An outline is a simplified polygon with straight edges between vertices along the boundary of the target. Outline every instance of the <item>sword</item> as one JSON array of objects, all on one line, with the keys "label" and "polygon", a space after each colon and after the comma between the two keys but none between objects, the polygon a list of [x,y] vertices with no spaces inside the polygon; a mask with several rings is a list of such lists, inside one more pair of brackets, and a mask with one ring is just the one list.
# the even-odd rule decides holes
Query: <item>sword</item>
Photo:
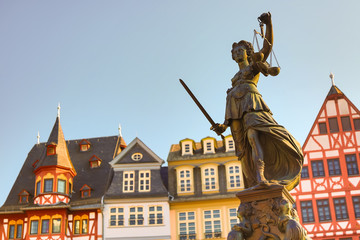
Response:
[{"label": "sword", "polygon": [[[182,79],[179,79],[180,82],[190,96],[201,111],[207,119],[213,128],[217,127],[216,126],[216,124],[207,112],[194,95]],[[224,140],[224,136],[221,133],[220,135]]]}]

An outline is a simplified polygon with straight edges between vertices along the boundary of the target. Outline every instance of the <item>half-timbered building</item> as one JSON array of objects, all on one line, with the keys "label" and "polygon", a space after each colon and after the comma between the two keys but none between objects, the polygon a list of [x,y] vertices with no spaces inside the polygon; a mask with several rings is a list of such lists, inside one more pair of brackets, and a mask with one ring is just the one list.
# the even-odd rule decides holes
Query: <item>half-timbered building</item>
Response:
[{"label": "half-timbered building", "polygon": [[78,239],[87,239],[91,240],[102,239],[103,235],[103,219],[101,211],[103,206],[103,197],[108,186],[112,170],[109,162],[115,158],[126,146],[121,136],[115,136],[73,140],[65,140],[60,123],[59,113],[47,142],[35,144],[30,151],[10,192],[4,204],[0,209],[0,240],[17,239],[26,239],[30,240],[41,239],[53,240]]},{"label": "half-timbered building", "polygon": [[333,83],[329,92],[319,112],[303,146],[305,160],[299,185],[291,193],[296,200],[296,206],[301,222],[313,239],[330,240],[358,240],[360,235],[360,177],[359,173],[360,155],[360,113],[356,106],[351,102],[337,86]]},{"label": "half-timbered building", "polygon": [[237,209],[239,205],[239,201],[234,194],[244,188],[241,165],[236,156],[234,142],[232,136],[226,136],[223,141],[218,141],[214,138],[210,137],[203,138],[200,143],[190,139],[182,139],[179,144],[172,144],[168,157],[168,187],[170,198],[171,240],[208,239],[225,239],[230,231],[233,225],[237,224]]},{"label": "half-timbered building", "polygon": [[160,158],[137,137],[127,146],[128,147],[113,159],[110,163],[114,173],[109,188],[106,193],[104,201],[104,232],[105,239],[112,240],[161,240],[170,239],[170,221],[168,197],[168,192],[163,180],[167,181],[167,168],[161,168],[164,161]]}]

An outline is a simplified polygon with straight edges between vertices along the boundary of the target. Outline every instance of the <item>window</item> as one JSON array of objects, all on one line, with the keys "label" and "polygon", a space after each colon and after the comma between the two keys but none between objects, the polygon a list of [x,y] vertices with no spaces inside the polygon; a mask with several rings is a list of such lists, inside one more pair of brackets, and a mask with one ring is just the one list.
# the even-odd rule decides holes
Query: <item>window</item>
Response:
[{"label": "window", "polygon": [[229,140],[228,143],[228,150],[230,151],[235,149],[234,145],[234,141],[233,140]]},{"label": "window", "polygon": [[95,155],[93,155],[90,159],[89,161],[91,169],[92,168],[96,168],[100,167],[102,160],[98,157]]},{"label": "window", "polygon": [[80,151],[83,152],[88,151],[90,147],[90,142],[85,139],[81,140],[79,144],[80,146]]},{"label": "window", "polygon": [[83,184],[85,185],[80,189],[81,194],[81,198],[86,198],[91,196],[91,189],[87,184]]},{"label": "window", "polygon": [[238,223],[237,213],[237,209],[235,208],[230,208],[229,211],[230,227],[231,230],[232,228],[232,227]]},{"label": "window", "polygon": [[210,168],[205,168],[203,171],[203,178],[204,182],[203,189],[205,191],[217,190],[217,172],[214,168],[208,167]]},{"label": "window", "polygon": [[191,192],[193,191],[192,180],[192,169],[190,170],[185,169],[187,170],[179,170],[178,173],[178,192],[181,193]]},{"label": "window", "polygon": [[36,196],[38,196],[39,195],[41,191],[40,192],[41,188],[41,181],[38,181],[36,184]]},{"label": "window", "polygon": [[48,219],[43,219],[41,225],[41,234],[48,234],[49,232],[49,224],[50,220]]},{"label": "window", "polygon": [[29,193],[25,190],[23,190],[19,195],[19,203],[28,203],[28,199]]},{"label": "window", "polygon": [[329,159],[327,160],[328,166],[329,176],[332,176],[341,175],[341,172],[339,160],[338,158],[334,159]]},{"label": "window", "polygon": [[321,177],[325,176],[324,171],[323,161],[321,160],[316,160],[311,162],[313,177]]},{"label": "window", "polygon": [[353,119],[354,127],[356,131],[359,131],[360,129],[360,118],[356,119]]},{"label": "window", "polygon": [[9,239],[14,239],[15,235],[15,225],[9,225]]},{"label": "window", "polygon": [[209,238],[220,238],[221,236],[221,225],[220,210],[207,210],[205,211],[204,212],[204,234],[206,239]]},{"label": "window", "polygon": [[318,124],[319,126],[319,133],[322,134],[327,134],[327,129],[326,122],[323,122]]},{"label": "window", "polygon": [[303,166],[302,169],[301,174],[301,178],[304,179],[309,178],[308,166]]},{"label": "window", "polygon": [[163,211],[162,206],[150,206],[149,209],[149,225],[156,225],[163,224]]},{"label": "window", "polygon": [[139,171],[139,191],[142,192],[146,191],[150,191],[150,186],[151,174],[150,170],[145,170],[147,171]]},{"label": "window", "polygon": [[180,141],[181,148],[181,152],[182,156],[185,155],[193,155],[193,153],[194,141],[190,139],[187,139]]},{"label": "window", "polygon": [[88,232],[88,220],[87,219],[83,219],[82,222],[82,228],[80,229],[82,229],[81,233],[83,234],[87,234]]},{"label": "window", "polygon": [[356,155],[354,154],[350,154],[352,155],[345,155],[347,168],[347,172],[349,176],[354,175],[358,175],[359,173],[357,161]]},{"label": "window", "polygon": [[184,145],[185,147],[185,151],[183,152],[187,153],[190,153],[190,144],[186,144]]},{"label": "window", "polygon": [[206,145],[206,151],[211,151],[212,150],[212,146],[211,142],[207,142]]},{"label": "window", "polygon": [[38,220],[32,220],[30,224],[30,235],[38,234]]},{"label": "window", "polygon": [[136,161],[140,161],[142,159],[143,155],[140,153],[135,153],[131,156],[132,160]]},{"label": "window", "polygon": [[143,207],[131,207],[130,210],[129,221],[129,225],[133,226],[134,225],[142,225],[144,224],[143,211]]},{"label": "window", "polygon": [[60,233],[61,231],[61,219],[57,218],[53,219],[52,220],[52,233]]},{"label": "window", "polygon": [[354,196],[353,198],[352,196],[353,205],[355,214],[355,218],[358,219],[360,218],[360,196]]},{"label": "window", "polygon": [[331,217],[329,204],[329,200],[327,199],[322,199],[324,200],[319,200],[315,201],[317,202],[318,213],[319,217],[319,221],[331,221]]},{"label": "window", "polygon": [[129,172],[130,171],[125,171],[123,175],[123,192],[134,192],[134,173],[133,171]]},{"label": "window", "polygon": [[56,149],[55,151],[56,147],[55,145],[50,145],[48,146],[47,147],[47,153],[48,157],[50,155],[55,155],[56,153]]},{"label": "window", "polygon": [[341,119],[342,127],[343,131],[351,131],[352,129],[351,125],[350,118],[349,116],[344,116],[346,117],[341,117]]},{"label": "window", "polygon": [[110,226],[124,226],[124,208],[120,207],[116,208],[110,208]]},{"label": "window", "polygon": [[65,194],[66,192],[66,181],[61,179],[58,179],[58,192],[61,193]]},{"label": "window", "polygon": [[72,191],[72,185],[70,181],[68,185],[69,186],[68,191],[69,189],[69,194],[71,197]]},{"label": "window", "polygon": [[17,239],[21,239],[22,237],[22,226],[23,228],[22,224],[18,224],[16,228],[16,237]]},{"label": "window", "polygon": [[300,204],[301,208],[302,218],[303,223],[315,222],[314,221],[314,217],[313,210],[312,201],[302,201]]},{"label": "window", "polygon": [[204,154],[211,153],[215,153],[214,140],[212,139],[207,139],[202,141],[203,151]]},{"label": "window", "polygon": [[346,202],[345,198],[336,198],[334,199],[333,200],[335,209],[336,219],[337,220],[341,220],[348,219],[348,214],[347,209]]},{"label": "window", "polygon": [[44,182],[44,192],[53,192],[53,179],[45,179]]},{"label": "window", "polygon": [[329,118],[329,123],[330,133],[334,133],[339,132],[338,122],[336,117],[334,118]]},{"label": "window", "polygon": [[75,220],[74,223],[74,234],[80,234],[80,220]]},{"label": "window", "polygon": [[228,169],[228,178],[227,185],[228,189],[239,188],[241,187],[241,183],[240,179],[241,179],[240,167],[238,166],[229,166]]},{"label": "window", "polygon": [[189,240],[196,239],[196,231],[195,224],[196,226],[195,219],[195,212],[180,212],[178,216],[179,230],[179,239],[182,240]]}]

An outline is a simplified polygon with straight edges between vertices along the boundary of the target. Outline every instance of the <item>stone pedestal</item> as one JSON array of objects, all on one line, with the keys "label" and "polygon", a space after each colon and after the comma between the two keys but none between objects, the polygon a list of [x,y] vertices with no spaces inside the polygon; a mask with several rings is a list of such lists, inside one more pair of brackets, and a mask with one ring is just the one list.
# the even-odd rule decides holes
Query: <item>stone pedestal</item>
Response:
[{"label": "stone pedestal", "polygon": [[241,203],[238,210],[238,216],[241,223],[235,226],[228,236],[228,240],[240,240],[244,239],[249,240],[264,240],[268,239],[275,240],[308,240],[306,230],[300,225],[296,211],[293,207],[294,200],[286,189],[280,185],[274,185],[268,188],[252,190],[247,189],[237,193],[237,197],[240,199]]}]

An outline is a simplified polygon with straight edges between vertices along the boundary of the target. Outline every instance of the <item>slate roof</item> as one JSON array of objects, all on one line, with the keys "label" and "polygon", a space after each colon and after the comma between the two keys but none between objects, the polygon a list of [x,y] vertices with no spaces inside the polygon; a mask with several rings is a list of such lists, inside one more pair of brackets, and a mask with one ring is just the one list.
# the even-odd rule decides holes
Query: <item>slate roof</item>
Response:
[{"label": "slate roof", "polygon": [[[73,180],[73,192],[68,207],[73,208],[82,208],[86,206],[90,207],[99,205],[101,201],[101,198],[105,193],[108,187],[113,174],[112,169],[109,163],[112,160],[117,147],[121,141],[118,136],[111,136],[107,137],[100,137],[87,139],[91,144],[89,151],[81,152],[79,144],[82,139],[72,140],[66,141],[69,156],[77,174]],[[9,211],[18,211],[22,209],[38,207],[43,208],[49,208],[52,206],[42,206],[34,205],[33,201],[35,186],[35,177],[33,164],[45,154],[46,156],[46,146],[49,141],[55,141],[51,133],[47,143],[35,144],[29,153],[11,190],[4,204],[0,209],[0,214]],[[29,204],[19,204],[19,194],[24,190],[29,191]],[[81,198],[80,190],[84,185],[85,183],[92,189],[90,198]],[[99,168],[90,168],[89,159],[94,155],[100,158],[102,162]],[[61,129],[60,124],[55,123],[52,133],[58,131],[55,126],[58,125]],[[62,203],[55,206],[61,207]],[[40,160],[36,166],[37,168],[40,163]]]}]

